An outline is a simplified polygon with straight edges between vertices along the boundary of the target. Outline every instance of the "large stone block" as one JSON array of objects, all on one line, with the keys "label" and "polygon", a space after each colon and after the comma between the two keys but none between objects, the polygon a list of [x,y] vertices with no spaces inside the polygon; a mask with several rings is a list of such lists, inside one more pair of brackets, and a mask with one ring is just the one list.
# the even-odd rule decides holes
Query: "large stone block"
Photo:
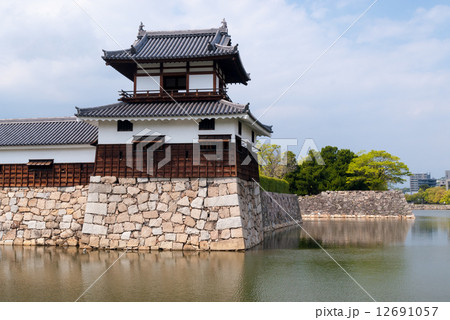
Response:
[{"label": "large stone block", "polygon": [[231,195],[220,196],[214,197],[206,198],[204,202],[204,206],[207,207],[211,207],[232,206],[238,206],[239,204],[239,198],[238,194],[233,194]]},{"label": "large stone block", "polygon": [[192,202],[191,205],[192,209],[193,208],[201,209],[203,207],[203,203],[204,199],[200,197],[195,198]]},{"label": "large stone block", "polygon": [[94,218],[95,217],[91,214],[87,214],[87,212],[84,217],[84,223],[92,223]]},{"label": "large stone block", "polygon": [[131,235],[131,233],[129,230],[128,232],[124,232],[121,236],[121,240],[129,240]]},{"label": "large stone block", "polygon": [[91,183],[89,186],[89,193],[110,193],[112,188],[111,185],[107,184],[99,184]]},{"label": "large stone block", "polygon": [[86,213],[89,213],[99,215],[107,215],[107,204],[105,203],[90,203],[86,204]]},{"label": "large stone block", "polygon": [[36,229],[40,229],[41,230],[45,229],[46,224],[45,223],[45,222],[40,221],[36,223]]},{"label": "large stone block", "polygon": [[230,217],[232,218],[220,219],[219,220],[218,219],[216,228],[219,230],[225,229],[238,228],[242,227],[242,221],[241,217]]},{"label": "large stone block", "polygon": [[106,177],[101,177],[101,183],[109,184],[113,184],[117,182],[117,178],[113,176],[104,176]]},{"label": "large stone block", "polygon": [[125,186],[114,186],[112,192],[114,194],[126,194],[127,192],[127,190]]},{"label": "large stone block", "polygon": [[162,235],[163,233],[162,228],[153,228],[152,230],[152,234],[155,235]]},{"label": "large stone block", "polygon": [[101,176],[91,176],[90,178],[90,182],[93,183],[100,183],[101,181]]},{"label": "large stone block", "polygon": [[156,219],[150,219],[149,224],[150,227],[160,227],[162,224],[162,218],[158,218]]},{"label": "large stone block", "polygon": [[140,193],[141,190],[139,188],[135,187],[128,187],[127,190],[128,194],[131,194],[129,195],[134,196]]},{"label": "large stone block", "polygon": [[85,223],[83,226],[82,233],[85,234],[104,235],[108,234],[107,233],[107,227],[105,226],[91,224]]},{"label": "large stone block", "polygon": [[152,233],[152,229],[150,227],[144,226],[141,230],[141,236],[142,238],[146,238],[150,237]]},{"label": "large stone block", "polygon": [[131,215],[133,215],[139,212],[138,206],[137,205],[133,205],[129,207],[128,208],[128,213]]},{"label": "large stone block", "polygon": [[228,251],[245,250],[245,244],[244,239],[240,238],[241,239],[233,239],[223,240],[215,242],[211,242],[210,245],[210,250],[215,251]]},{"label": "large stone block", "polygon": [[186,196],[184,197],[177,202],[178,205],[183,206],[189,206],[189,198]]}]

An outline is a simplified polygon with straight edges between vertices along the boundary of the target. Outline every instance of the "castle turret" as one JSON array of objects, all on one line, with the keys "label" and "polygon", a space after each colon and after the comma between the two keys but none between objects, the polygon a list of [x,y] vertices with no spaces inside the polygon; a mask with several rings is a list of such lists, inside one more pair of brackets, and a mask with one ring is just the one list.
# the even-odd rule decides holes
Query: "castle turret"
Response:
[{"label": "castle turret", "polygon": [[174,98],[178,101],[196,101],[205,99],[212,100],[229,99],[226,94],[226,85],[233,83],[241,83],[246,85],[250,78],[241,61],[237,45],[232,45],[226,22],[224,20],[220,28],[196,30],[172,31],[145,31],[142,22],[139,28],[137,39],[129,50],[111,51],[104,51],[103,59],[111,66],[133,82],[133,91],[122,91],[122,101],[135,102],[166,100]]},{"label": "castle turret", "polygon": [[141,22],[137,37],[130,49],[117,51],[104,51],[103,60],[133,82],[133,90],[121,91],[120,103],[92,108],[78,109],[76,116],[80,119],[97,125],[99,129],[96,166],[96,174],[123,177],[149,176],[178,178],[183,177],[230,177],[235,176],[246,179],[258,179],[258,166],[255,155],[252,150],[258,136],[271,136],[271,127],[260,123],[250,112],[249,104],[235,104],[226,93],[227,85],[233,83],[247,84],[250,78],[243,66],[237,45],[233,45],[225,19],[219,28],[175,31],[146,31]]}]

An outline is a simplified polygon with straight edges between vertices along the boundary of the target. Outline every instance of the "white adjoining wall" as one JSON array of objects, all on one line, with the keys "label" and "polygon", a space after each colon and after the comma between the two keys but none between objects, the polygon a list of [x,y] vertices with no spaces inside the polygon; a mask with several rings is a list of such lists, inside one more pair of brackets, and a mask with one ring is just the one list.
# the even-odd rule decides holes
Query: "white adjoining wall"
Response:
[{"label": "white adjoining wall", "polygon": [[[98,140],[99,144],[126,144],[134,135],[145,134],[146,130],[151,130],[150,135],[153,131],[172,138],[167,143],[191,143],[198,138],[199,135],[220,135],[231,134],[233,139],[237,131],[237,119],[216,119],[215,130],[198,130],[198,124],[193,120],[170,120],[148,121],[133,121],[133,132],[117,132],[117,121],[99,121],[99,135]],[[198,122],[201,120],[195,120]]]},{"label": "white adjoining wall", "polygon": [[[150,129],[150,134],[156,132],[167,137],[171,137],[171,140],[166,140],[167,143],[192,143],[197,140],[199,135],[232,135],[232,142],[238,134],[238,121],[242,121],[242,133],[241,138],[251,141],[251,128],[247,125],[245,121],[237,119],[216,119],[215,126],[215,130],[199,130],[198,125],[193,119],[185,120],[169,120],[147,121],[133,121],[133,132],[117,132],[117,121],[99,121],[98,124],[99,129],[98,144],[127,144],[131,138],[136,135],[147,134]],[[195,120],[200,123],[200,118]]]},{"label": "white adjoining wall", "polygon": [[88,145],[65,145],[61,146],[31,146],[9,147],[4,147],[0,148],[0,164],[25,164],[31,159],[53,159],[55,163],[91,163],[95,162],[96,147]]}]

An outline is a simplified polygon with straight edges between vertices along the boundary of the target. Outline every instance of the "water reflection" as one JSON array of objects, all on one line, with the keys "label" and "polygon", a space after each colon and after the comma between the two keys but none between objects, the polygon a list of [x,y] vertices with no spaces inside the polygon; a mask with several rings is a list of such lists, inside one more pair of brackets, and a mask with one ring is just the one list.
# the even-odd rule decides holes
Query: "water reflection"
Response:
[{"label": "water reflection", "polygon": [[[369,301],[368,297],[323,250],[317,250],[317,245],[297,226],[267,234],[264,243],[252,250],[245,252],[184,252],[126,253],[80,301]],[[450,263],[450,241],[448,237],[450,226],[450,214],[418,212],[415,220],[323,221],[305,221],[302,227],[322,245],[327,248],[327,252],[379,301],[450,301],[450,279],[447,274]],[[93,251],[85,254],[74,248],[12,247],[0,247],[0,301],[74,301],[109,267],[118,259],[122,252]]]},{"label": "water reflection", "polygon": [[[242,277],[245,253],[225,252],[166,252],[146,253],[130,252],[125,254],[91,290],[80,301],[237,301],[240,281]],[[3,286],[0,295],[0,301],[73,301],[123,253],[121,252],[94,251],[84,254],[75,248],[11,247],[1,247],[0,252],[0,277]]]},{"label": "water reflection", "polygon": [[293,249],[297,248],[304,249],[311,249],[323,247],[375,247],[405,242],[408,232],[414,224],[414,220],[401,220],[387,219],[379,220],[372,219],[370,220],[335,220],[303,221],[302,228],[296,227],[276,231],[266,234],[264,243],[258,249],[275,249],[273,248]]},{"label": "water reflection", "polygon": [[450,211],[446,211],[417,211],[415,212],[417,219],[416,218],[417,223],[414,224],[411,231],[410,241],[414,241],[423,245],[425,244],[432,243],[446,244],[450,239]]},{"label": "water reflection", "polygon": [[[308,240],[312,237],[321,243],[321,245],[328,247],[332,246],[347,247],[355,246],[360,247],[373,247],[405,242],[406,237],[414,222],[412,220],[380,219],[372,219],[368,221],[362,220],[340,220],[316,221],[306,221],[302,226],[304,230],[300,233],[300,239]],[[308,241],[303,242],[308,244]]]}]

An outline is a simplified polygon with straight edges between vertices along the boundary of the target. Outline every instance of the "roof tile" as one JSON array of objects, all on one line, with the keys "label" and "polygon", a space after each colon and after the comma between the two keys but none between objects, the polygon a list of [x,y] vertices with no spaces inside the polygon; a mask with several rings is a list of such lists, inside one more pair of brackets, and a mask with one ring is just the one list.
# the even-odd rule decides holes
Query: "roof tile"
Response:
[{"label": "roof tile", "polygon": [[87,123],[79,121],[74,117],[68,117],[66,118],[57,118],[51,119],[47,118],[35,119],[0,120],[0,146],[27,146],[50,145],[66,145],[89,144],[96,141],[98,133],[97,127]]}]

